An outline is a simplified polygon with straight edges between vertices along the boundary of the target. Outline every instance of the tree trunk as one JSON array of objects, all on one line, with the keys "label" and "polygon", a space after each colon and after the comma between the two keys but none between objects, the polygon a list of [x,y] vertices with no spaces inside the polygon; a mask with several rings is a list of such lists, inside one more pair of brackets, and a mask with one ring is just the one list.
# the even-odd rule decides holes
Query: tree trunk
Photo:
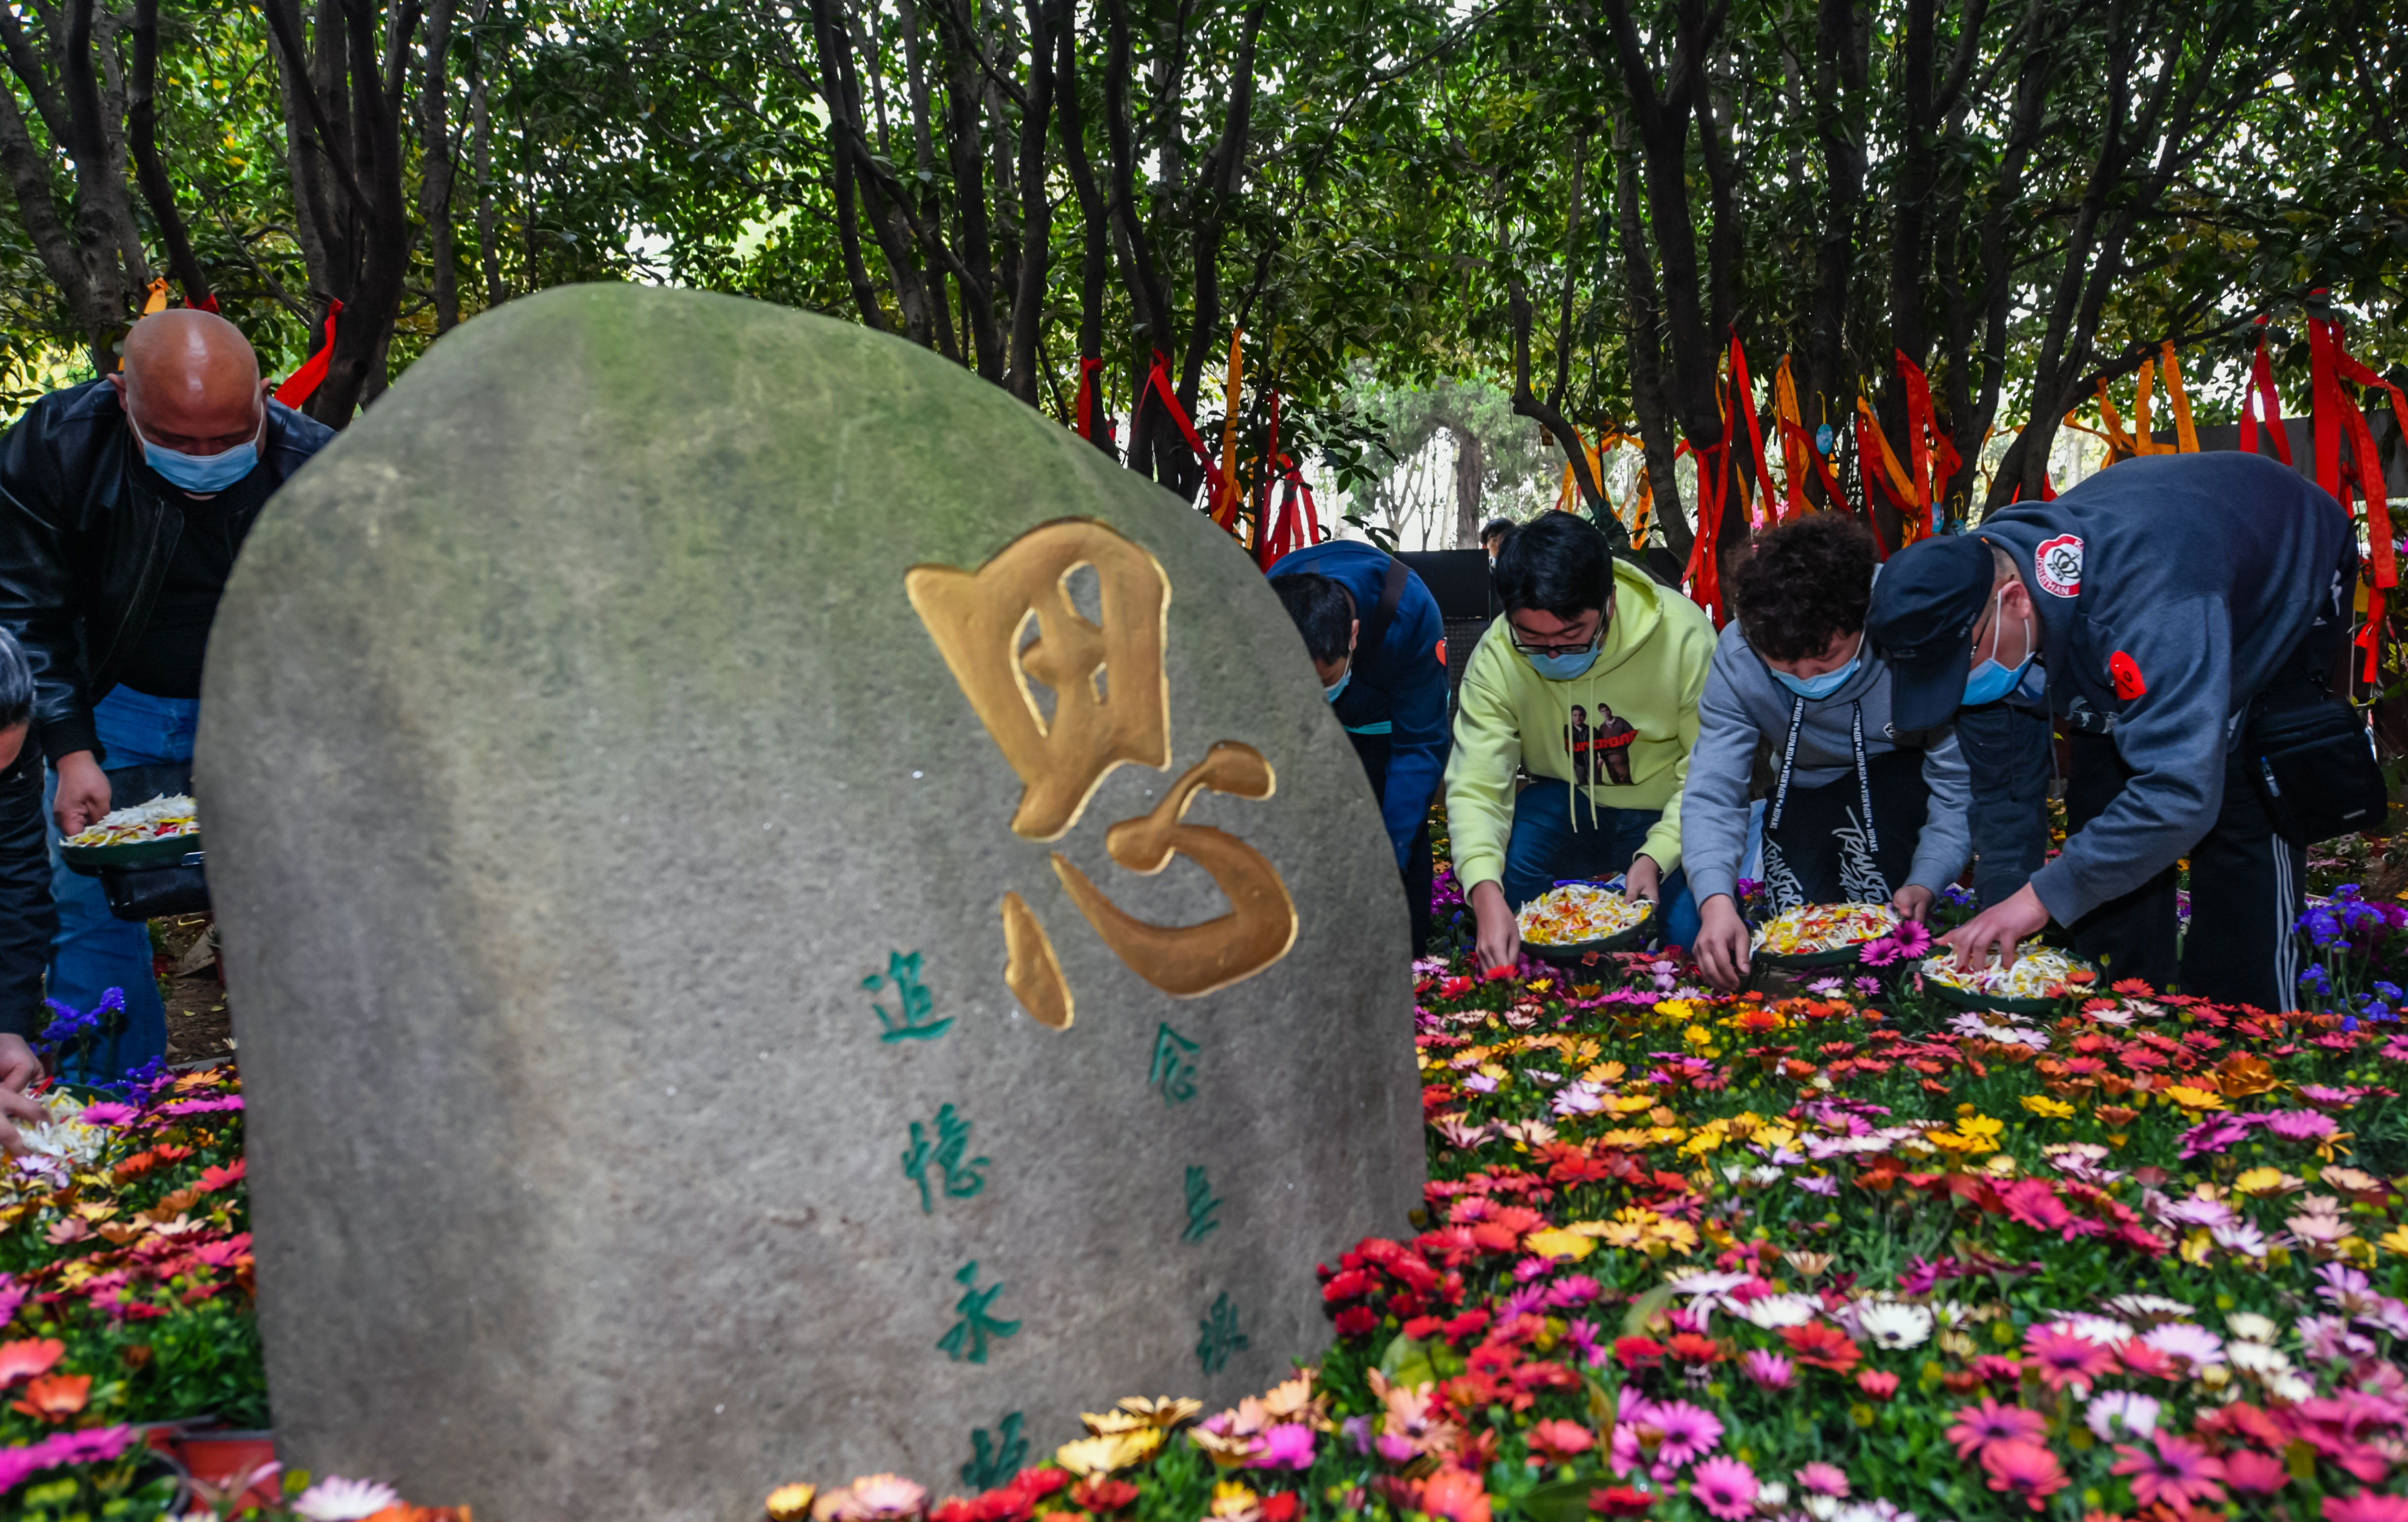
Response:
[{"label": "tree trunk", "polygon": [[1457,442],[1454,471],[1455,511],[1455,547],[1468,550],[1480,548],[1481,510],[1486,464],[1485,445],[1466,422],[1451,419],[1448,424]]}]

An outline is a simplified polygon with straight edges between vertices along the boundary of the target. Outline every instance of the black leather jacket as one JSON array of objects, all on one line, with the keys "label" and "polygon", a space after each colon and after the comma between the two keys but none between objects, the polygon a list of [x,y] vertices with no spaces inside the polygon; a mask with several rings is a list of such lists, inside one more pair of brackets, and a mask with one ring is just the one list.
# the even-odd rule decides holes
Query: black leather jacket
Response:
[{"label": "black leather jacket", "polygon": [[[145,627],[182,528],[182,514],[161,497],[162,482],[146,467],[113,388],[104,380],[46,395],[0,438],[0,620],[17,634],[37,684],[34,731],[48,760],[96,746],[91,705],[116,684],[117,672]],[[278,486],[335,436],[326,426],[271,400],[257,468]],[[231,524],[237,540],[251,524]]]}]

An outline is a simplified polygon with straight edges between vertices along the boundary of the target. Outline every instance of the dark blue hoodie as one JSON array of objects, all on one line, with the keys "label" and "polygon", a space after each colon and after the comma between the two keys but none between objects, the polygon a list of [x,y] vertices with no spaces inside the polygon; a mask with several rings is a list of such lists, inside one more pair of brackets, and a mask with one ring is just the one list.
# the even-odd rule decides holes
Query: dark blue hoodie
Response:
[{"label": "dark blue hoodie", "polygon": [[2141,457],[2116,464],[2052,501],[2017,503],[1987,515],[1971,532],[2012,554],[2039,612],[2047,702],[2062,727],[2109,735],[2132,775],[2123,792],[2029,880],[2053,918],[2063,925],[2144,882],[2191,850],[2217,819],[2227,759],[2247,706],[2315,626],[2338,640],[2346,629],[2356,562],[2355,530],[2335,499],[2287,467],[2260,456],[2218,452]]},{"label": "dark blue hoodie", "polygon": [[[1444,772],[1449,746],[1449,697],[1443,621],[1436,600],[1417,576],[1410,573],[1380,649],[1358,648],[1347,687],[1335,705],[1337,716],[1351,735],[1388,735],[1391,748],[1382,802],[1383,821],[1401,866]],[[1335,540],[1287,554],[1270,567],[1270,578],[1308,572],[1340,582],[1354,598],[1358,622],[1368,625],[1381,598],[1391,557],[1367,543]]]}]

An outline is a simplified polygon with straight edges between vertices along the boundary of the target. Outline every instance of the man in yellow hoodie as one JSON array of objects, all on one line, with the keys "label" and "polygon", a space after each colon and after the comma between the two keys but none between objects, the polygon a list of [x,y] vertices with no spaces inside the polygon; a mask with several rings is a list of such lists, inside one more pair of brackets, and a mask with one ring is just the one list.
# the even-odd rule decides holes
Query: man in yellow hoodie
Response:
[{"label": "man in yellow hoodie", "polygon": [[[1627,876],[1626,892],[1664,904],[1667,940],[1686,946],[1695,936],[1698,914],[1680,869],[1679,801],[1699,725],[1698,706],[1717,637],[1703,610],[1636,567],[1614,560],[1603,536],[1584,518],[1551,512],[1515,531],[1498,556],[1494,579],[1505,613],[1480,642],[1463,677],[1446,796],[1455,869],[1476,916],[1478,951],[1483,967],[1511,966],[1518,959],[1517,909],[1562,880]],[[1576,767],[1571,712],[1584,709],[1589,766]],[[1532,780],[1516,794],[1517,764]]]}]

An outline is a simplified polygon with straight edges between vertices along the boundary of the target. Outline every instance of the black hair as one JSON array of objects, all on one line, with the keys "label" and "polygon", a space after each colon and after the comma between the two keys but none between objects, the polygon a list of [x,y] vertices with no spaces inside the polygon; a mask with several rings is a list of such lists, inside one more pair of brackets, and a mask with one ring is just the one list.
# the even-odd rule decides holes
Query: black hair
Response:
[{"label": "black hair", "polygon": [[30,722],[33,713],[36,693],[35,680],[28,662],[13,633],[0,626],[0,732]]},{"label": "black hair", "polygon": [[1513,530],[1501,548],[1495,567],[1495,587],[1507,611],[1540,610],[1568,620],[1605,606],[1612,588],[1612,559],[1607,538],[1586,519],[1570,513],[1551,511]]},{"label": "black hair", "polygon": [[1876,553],[1874,539],[1862,521],[1842,510],[1813,511],[1757,532],[1747,553],[1727,575],[1730,604],[1755,653],[1772,660],[1794,661],[1822,655],[1835,638],[1862,630],[1869,611]]},{"label": "black hair", "polygon": [[1480,530],[1479,538],[1484,544],[1491,538],[1510,538],[1518,526],[1512,519],[1500,516],[1490,520]]},{"label": "black hair", "polygon": [[1351,594],[1337,581],[1307,571],[1272,578],[1271,585],[1303,638],[1309,653],[1317,662],[1331,663],[1346,655],[1351,646],[1351,627],[1356,616]]}]

